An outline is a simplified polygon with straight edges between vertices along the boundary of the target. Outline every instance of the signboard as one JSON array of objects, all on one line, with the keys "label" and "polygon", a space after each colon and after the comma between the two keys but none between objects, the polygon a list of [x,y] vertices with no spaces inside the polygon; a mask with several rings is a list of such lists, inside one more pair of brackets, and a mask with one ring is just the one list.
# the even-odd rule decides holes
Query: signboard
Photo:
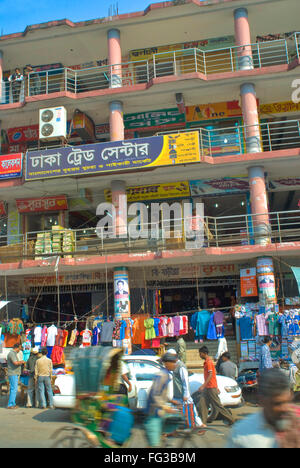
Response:
[{"label": "signboard", "polygon": [[64,147],[56,149],[27,152],[26,171],[26,180],[46,179],[57,177],[63,177],[104,173],[125,170],[133,170],[145,168],[193,163],[200,162],[200,153],[198,132],[183,133],[121,141],[100,143],[89,145],[82,145],[74,147]]},{"label": "signboard", "polygon": [[254,297],[258,296],[257,284],[256,273],[256,268],[250,268],[248,269],[241,269],[240,272],[241,297]]},{"label": "signboard", "polygon": [[33,141],[37,141],[39,138],[39,125],[31,125],[29,126],[25,126],[13,128],[8,129],[7,132],[8,142],[11,144],[16,144],[28,142]]},{"label": "signboard", "polygon": [[21,177],[22,175],[22,168],[23,154],[21,153],[14,153],[16,154],[4,155],[0,156],[0,179],[5,179],[10,178]]},{"label": "signboard", "polygon": [[114,273],[114,300],[115,312],[114,316],[116,320],[121,320],[125,318],[130,317],[130,298],[129,283],[128,272],[126,268],[119,267]]},{"label": "signboard", "polygon": [[178,108],[173,108],[169,109],[161,110],[142,112],[144,113],[136,113],[128,114],[124,116],[124,123],[125,129],[132,129],[147,128],[151,127],[159,128],[166,125],[174,125],[186,122],[185,121],[185,114],[179,112]]},{"label": "signboard", "polygon": [[160,46],[134,50],[129,53],[129,60],[130,62],[150,59],[152,55],[158,53],[170,52],[178,50],[197,48],[201,49],[203,51],[207,50],[207,51],[225,47],[226,46],[230,47],[235,45],[235,40],[234,36],[223,36],[223,37],[192,41],[183,43],[179,43],[170,45],[164,45]]},{"label": "signboard", "polygon": [[260,114],[275,114],[293,112],[299,112],[300,110],[300,102],[296,103],[292,101],[286,101],[282,102],[278,102],[266,104],[262,104],[259,106],[259,110]]},{"label": "signboard", "polygon": [[299,189],[300,185],[300,177],[293,177],[289,178],[284,178],[272,179],[268,179],[268,186],[269,190],[286,190],[295,189],[295,190]]},{"label": "signboard", "polygon": [[40,198],[18,199],[16,201],[17,208],[19,213],[41,212],[52,211],[60,211],[68,209],[68,205],[66,195],[60,196],[46,197]]},{"label": "signboard", "polygon": [[[186,181],[181,182],[174,182],[162,184],[158,184],[148,185],[133,187],[129,187],[126,189],[127,197],[128,202],[144,201],[149,200],[161,200],[171,198],[176,198],[189,197],[190,195],[189,183]],[[107,202],[111,202],[112,198],[110,189],[104,190],[105,198]]]},{"label": "signboard", "polygon": [[249,191],[249,182],[247,176],[240,176],[238,177],[227,177],[220,179],[196,180],[189,181],[190,189],[192,196],[197,196],[212,195],[228,193],[236,193],[245,192]]},{"label": "signboard", "polygon": [[186,107],[186,122],[193,122],[209,120],[214,120],[223,118],[236,117],[242,117],[242,110],[240,106],[238,101],[228,101],[230,102],[225,102],[206,104],[200,104]]}]

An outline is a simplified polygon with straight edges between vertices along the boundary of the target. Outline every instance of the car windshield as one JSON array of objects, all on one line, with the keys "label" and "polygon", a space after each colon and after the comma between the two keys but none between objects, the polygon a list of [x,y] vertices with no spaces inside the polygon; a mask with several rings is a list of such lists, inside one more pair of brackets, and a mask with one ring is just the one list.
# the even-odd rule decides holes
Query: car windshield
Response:
[{"label": "car windshield", "polygon": [[137,381],[153,381],[154,377],[160,372],[162,368],[160,364],[154,362],[150,362],[141,360],[127,360],[126,363],[130,369],[130,373],[134,376]]}]

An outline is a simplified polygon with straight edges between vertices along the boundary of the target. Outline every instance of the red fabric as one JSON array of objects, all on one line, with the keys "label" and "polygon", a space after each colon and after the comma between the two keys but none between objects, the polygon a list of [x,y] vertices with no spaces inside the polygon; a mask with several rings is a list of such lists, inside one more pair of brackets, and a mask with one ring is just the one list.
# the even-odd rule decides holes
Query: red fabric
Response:
[{"label": "red fabric", "polygon": [[64,357],[63,348],[59,346],[55,345],[53,348],[51,356],[51,359],[54,365],[64,364]]},{"label": "red fabric", "polygon": [[156,339],[152,339],[152,348],[159,348],[160,346],[160,338],[154,338]]}]

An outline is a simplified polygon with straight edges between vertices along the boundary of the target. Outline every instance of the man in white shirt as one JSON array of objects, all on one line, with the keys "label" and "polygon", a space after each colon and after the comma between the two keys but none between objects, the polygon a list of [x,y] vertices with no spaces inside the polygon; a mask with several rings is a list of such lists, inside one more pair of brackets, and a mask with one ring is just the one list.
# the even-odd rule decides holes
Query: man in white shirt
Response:
[{"label": "man in white shirt", "polygon": [[226,447],[231,448],[300,448],[300,427],[299,408],[298,410],[291,406],[292,398],[288,376],[282,370],[275,368],[264,370],[258,381],[258,394],[262,410],[257,413],[250,416],[235,424],[228,439]]}]

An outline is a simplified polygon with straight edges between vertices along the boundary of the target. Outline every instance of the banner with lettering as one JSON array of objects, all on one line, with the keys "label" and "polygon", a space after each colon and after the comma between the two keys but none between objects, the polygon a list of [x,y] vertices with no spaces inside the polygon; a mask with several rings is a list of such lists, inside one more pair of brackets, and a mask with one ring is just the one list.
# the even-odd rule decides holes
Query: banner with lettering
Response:
[{"label": "banner with lettering", "polygon": [[21,153],[16,153],[14,154],[4,155],[0,156],[0,179],[13,178],[22,176],[22,168],[23,154]]},{"label": "banner with lettering", "polygon": [[19,213],[41,212],[52,211],[60,211],[68,209],[68,205],[66,195],[57,196],[38,198],[21,199],[17,199],[16,202],[17,208]]},{"label": "banner with lettering", "polygon": [[247,269],[241,269],[240,272],[241,297],[257,297],[258,295],[257,282],[256,272],[256,268],[249,268]]},{"label": "banner with lettering", "polygon": [[[133,187],[129,187],[126,189],[127,195],[127,201],[130,202],[142,201],[151,200],[162,200],[164,199],[188,197],[190,196],[190,192],[189,185],[188,181],[184,181],[180,182],[173,182],[161,184],[146,185],[142,186]],[[106,202],[111,202],[112,198],[110,189],[104,190],[105,198]]]},{"label": "banner with lettering", "polygon": [[212,179],[200,180],[193,180],[189,181],[190,188],[192,196],[199,196],[212,195],[224,193],[236,193],[245,192],[249,191],[249,183],[248,178],[245,174],[245,176],[237,176]]},{"label": "banner with lettering", "polygon": [[121,141],[78,146],[28,152],[26,156],[26,180],[45,179],[59,177],[65,177],[95,174],[125,170],[133,170],[145,168],[193,163],[200,162],[200,153],[198,132],[182,133]]}]

